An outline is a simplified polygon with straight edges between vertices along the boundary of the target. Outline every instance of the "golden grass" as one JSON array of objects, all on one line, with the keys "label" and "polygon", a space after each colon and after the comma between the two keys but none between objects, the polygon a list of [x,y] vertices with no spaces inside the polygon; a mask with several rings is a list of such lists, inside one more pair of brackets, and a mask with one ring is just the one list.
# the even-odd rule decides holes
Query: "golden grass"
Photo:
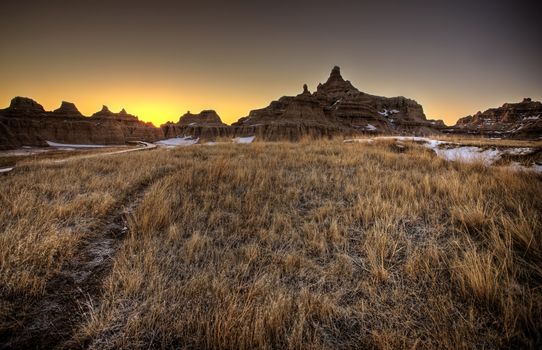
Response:
[{"label": "golden grass", "polygon": [[[542,181],[539,175],[443,161],[421,146],[408,144],[404,152],[385,144],[344,144],[339,141],[305,141],[298,143],[260,143],[248,145],[199,146],[117,157],[110,165],[102,160],[86,160],[76,164],[30,169],[9,175],[2,203],[13,203],[15,196],[31,191],[2,217],[4,241],[2,260],[10,264],[1,277],[8,281],[27,270],[30,275],[57,265],[48,264],[52,251],[60,251],[66,260],[79,236],[73,232],[53,235],[63,227],[58,204],[46,208],[49,198],[62,198],[66,217],[79,224],[102,215],[125,190],[143,177],[153,179],[153,169],[168,166],[179,169],[174,173],[156,180],[130,218],[130,233],[116,255],[110,275],[104,281],[102,299],[83,307],[85,322],[79,326],[75,339],[89,348],[212,348],[243,349],[264,348],[318,349],[325,348],[473,348],[534,347],[541,344],[542,282]],[[53,227],[45,231],[35,228],[44,242],[35,246],[25,239],[26,222],[35,222],[37,213],[41,227]],[[49,194],[24,189],[44,185],[53,180]],[[38,262],[33,262],[33,249],[47,251]],[[79,182],[72,173],[84,164],[86,168]],[[69,204],[80,193],[88,193],[78,206]],[[40,290],[31,283],[17,285],[20,290]],[[68,183],[68,194],[58,186]],[[67,181],[55,180],[62,174]]]},{"label": "golden grass", "polygon": [[[48,278],[57,271],[74,252],[80,239],[96,228],[103,216],[130,191],[146,181],[152,180],[166,165],[163,155],[158,157],[151,153],[132,157],[123,156],[103,158],[95,161],[78,160],[56,165],[31,165],[19,167],[10,174],[2,178],[0,193],[0,273],[0,289],[5,293],[39,294]],[[143,169],[140,165],[141,161],[147,163]]]}]

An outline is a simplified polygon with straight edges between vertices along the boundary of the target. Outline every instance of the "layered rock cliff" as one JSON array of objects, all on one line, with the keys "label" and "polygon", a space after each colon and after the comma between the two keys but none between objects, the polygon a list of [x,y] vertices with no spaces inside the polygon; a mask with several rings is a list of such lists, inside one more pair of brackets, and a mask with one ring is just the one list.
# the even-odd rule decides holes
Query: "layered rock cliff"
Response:
[{"label": "layered rock cliff", "polygon": [[537,101],[533,101],[529,98],[525,98],[522,102],[516,103],[506,103],[497,108],[493,108],[459,119],[454,127],[450,128],[447,132],[454,133],[480,135],[498,137],[529,138],[538,138],[542,137],[542,103]]},{"label": "layered rock cliff", "polygon": [[64,101],[58,109],[48,112],[39,104],[31,99],[22,97],[15,97],[8,108],[0,110],[0,148],[6,149],[24,146],[47,146],[46,141],[77,144],[124,144],[129,141],[146,141],[153,142],[163,138],[162,131],[151,124],[142,122],[138,118],[123,111],[119,113],[112,113],[105,107],[99,112],[90,117],[83,116],[78,110],[74,104]]},{"label": "layered rock cliff", "polygon": [[343,79],[339,67],[334,67],[327,81],[318,85],[316,92],[310,93],[306,85],[302,93],[296,96],[286,96],[274,101],[266,108],[251,111],[248,116],[240,119],[232,125],[237,135],[252,133],[268,139],[275,139],[286,138],[295,140],[307,135],[317,137],[322,137],[336,135],[350,135],[366,133],[421,134],[437,133],[445,126],[442,121],[427,120],[424,114],[422,106],[413,100],[402,97],[389,98],[370,95],[359,91],[348,81]]},{"label": "layered rock cliff", "polygon": [[169,122],[160,126],[165,137],[170,138],[184,136],[190,136],[195,138],[210,139],[215,139],[221,137],[229,137],[233,135],[233,131],[231,127],[223,123],[221,119],[214,110],[204,110],[197,114],[193,114],[189,111],[182,116],[177,123]]}]

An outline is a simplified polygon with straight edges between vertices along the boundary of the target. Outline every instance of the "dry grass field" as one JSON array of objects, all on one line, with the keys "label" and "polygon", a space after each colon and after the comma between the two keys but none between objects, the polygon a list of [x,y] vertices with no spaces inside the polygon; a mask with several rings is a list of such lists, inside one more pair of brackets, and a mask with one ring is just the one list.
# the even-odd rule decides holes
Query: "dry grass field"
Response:
[{"label": "dry grass field", "polygon": [[0,348],[42,347],[108,349],[126,348],[253,349],[409,349],[536,348],[542,345],[542,178],[541,174],[441,160],[429,149],[411,142],[399,150],[392,142],[343,144],[339,141],[233,144],[155,150],[55,164],[26,164],[0,177]]}]

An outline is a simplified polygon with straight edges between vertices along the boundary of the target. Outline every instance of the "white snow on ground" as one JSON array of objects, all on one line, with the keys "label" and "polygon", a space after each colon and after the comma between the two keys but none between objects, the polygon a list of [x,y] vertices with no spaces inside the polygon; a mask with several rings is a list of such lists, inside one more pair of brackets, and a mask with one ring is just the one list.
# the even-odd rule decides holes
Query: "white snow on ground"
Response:
[{"label": "white snow on ground", "polygon": [[9,167],[7,168],[0,168],[0,173],[5,173],[9,172],[14,169],[13,167]]},{"label": "white snow on ground", "polygon": [[162,140],[154,143],[156,144],[156,145],[168,147],[185,146],[193,145],[199,142],[199,138],[193,139],[194,138],[187,136],[189,137],[183,137],[173,138]]},{"label": "white snow on ground", "polygon": [[529,167],[527,167],[523,165],[516,162],[513,162],[509,165],[510,169],[517,171],[534,171],[534,172],[542,174],[542,164],[536,164],[536,163]]},{"label": "white snow on ground", "polygon": [[116,147],[112,145],[106,146],[108,145],[83,144],[67,144],[57,143],[49,141],[45,141],[50,147],[61,148],[68,148],[66,149],[75,148],[95,148],[112,147]]},{"label": "white snow on ground", "polygon": [[334,107],[340,103],[342,99],[338,99],[338,100],[334,102],[331,106],[332,107]]},{"label": "white snow on ground", "polygon": [[533,150],[530,148],[515,148],[511,149],[508,149],[504,152],[510,155],[525,155],[531,153]]},{"label": "white snow on ground", "polygon": [[364,138],[366,139],[346,139],[342,142],[345,143],[373,143],[374,140],[369,138]]},{"label": "white snow on ground", "polygon": [[378,113],[383,116],[385,116],[387,117],[391,115],[391,114],[395,114],[401,112],[395,109],[389,110],[385,109],[381,112],[379,111]]},{"label": "white snow on ground", "polygon": [[51,149],[47,148],[33,148],[25,146],[21,148],[13,150],[4,151],[0,151],[0,156],[27,156],[51,151]]},{"label": "white snow on ground", "polygon": [[437,147],[433,148],[429,146],[427,147],[433,149],[438,156],[449,161],[453,161],[472,162],[481,161],[486,165],[490,165],[496,161],[501,157],[501,152],[496,149],[492,149],[482,150],[478,147],[470,146],[466,146],[455,148],[439,148]]},{"label": "white snow on ground", "polygon": [[370,124],[368,124],[365,128],[366,130],[373,131],[377,130],[377,129],[374,125]]},{"label": "white snow on ground", "polygon": [[[530,153],[534,150],[531,148],[507,148],[501,149],[495,148],[484,149],[480,147],[472,146],[463,146],[445,141],[437,140],[424,137],[408,136],[379,136],[381,137],[353,139],[344,140],[344,143],[371,143],[375,140],[386,140],[409,141],[421,142],[426,147],[434,151],[440,157],[448,161],[475,162],[481,162],[486,165],[491,165],[500,159],[504,155],[525,155]],[[510,167],[515,168],[521,167],[523,169],[542,172],[542,165],[535,164],[529,168],[517,164]],[[439,147],[445,145],[448,147]]]},{"label": "white snow on ground", "polygon": [[255,138],[255,136],[250,136],[248,137],[239,137],[234,139],[234,142],[240,144],[248,144],[253,142]]}]

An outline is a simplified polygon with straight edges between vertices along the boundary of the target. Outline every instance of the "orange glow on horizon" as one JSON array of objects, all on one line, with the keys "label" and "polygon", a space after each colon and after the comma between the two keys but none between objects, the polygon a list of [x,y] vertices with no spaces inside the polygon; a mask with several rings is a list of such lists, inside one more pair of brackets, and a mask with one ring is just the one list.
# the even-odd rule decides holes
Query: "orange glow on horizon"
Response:
[{"label": "orange glow on horizon", "polygon": [[[10,84],[0,86],[0,108],[6,108],[14,96],[30,97],[39,103],[48,111],[58,108],[63,100],[74,103],[83,115],[89,116],[98,111],[105,105],[113,112],[119,112],[123,107],[128,113],[138,116],[140,120],[159,126],[169,121],[177,122],[180,116],[189,111],[196,113],[206,109],[213,109],[218,113],[224,123],[231,124],[240,118],[248,115],[250,111],[268,106],[270,102],[286,95],[295,95],[301,92],[303,77],[294,77],[284,83],[269,81],[265,84],[258,85],[259,80],[248,83],[231,84],[227,81],[214,81],[210,79],[189,79],[198,83],[173,84],[169,81],[148,78],[137,81],[125,79],[122,83],[104,87],[100,80],[79,82],[72,81],[62,85],[50,85],[44,80],[12,80]],[[538,96],[514,96],[510,97],[494,96],[476,96],[460,101],[451,99],[446,93],[438,95],[421,91],[406,91],[404,95],[415,100],[422,105],[428,119],[441,119],[448,125],[454,125],[459,118],[476,113],[477,111],[500,106],[506,102],[521,101],[522,97],[531,97],[536,100]],[[390,85],[394,90],[388,90],[387,86],[372,86],[365,81],[366,93],[391,97],[401,94],[402,90]],[[314,91],[318,81],[307,81],[310,90]],[[353,80],[354,86],[363,85]]]},{"label": "orange glow on horizon", "polygon": [[[177,122],[181,116],[187,112],[196,113],[206,109],[214,109],[219,115],[224,123],[231,124],[240,118],[248,115],[251,110],[265,107],[273,100],[279,99],[280,95],[268,98],[263,97],[251,99],[235,99],[231,97],[219,99],[213,104],[210,99],[191,97],[175,103],[167,98],[157,98],[149,99],[144,96],[138,97],[129,95],[124,92],[122,98],[110,99],[99,96],[90,96],[84,99],[76,98],[65,98],[64,100],[74,103],[83,115],[90,116],[101,109],[104,104],[113,112],[117,113],[123,108],[129,113],[135,115],[142,121],[151,122],[156,126],[169,122]],[[442,105],[418,101],[424,108],[425,113],[428,119],[442,119],[448,125],[453,125],[459,118],[478,112],[470,106],[461,106],[454,104]],[[12,97],[21,96],[32,98],[43,106],[46,111],[51,111],[60,107],[61,101],[56,95],[42,94],[27,95],[23,94],[15,95],[8,95],[3,93],[0,100],[2,109],[8,106]],[[479,108],[483,110],[489,108],[498,107],[494,105]]]}]

